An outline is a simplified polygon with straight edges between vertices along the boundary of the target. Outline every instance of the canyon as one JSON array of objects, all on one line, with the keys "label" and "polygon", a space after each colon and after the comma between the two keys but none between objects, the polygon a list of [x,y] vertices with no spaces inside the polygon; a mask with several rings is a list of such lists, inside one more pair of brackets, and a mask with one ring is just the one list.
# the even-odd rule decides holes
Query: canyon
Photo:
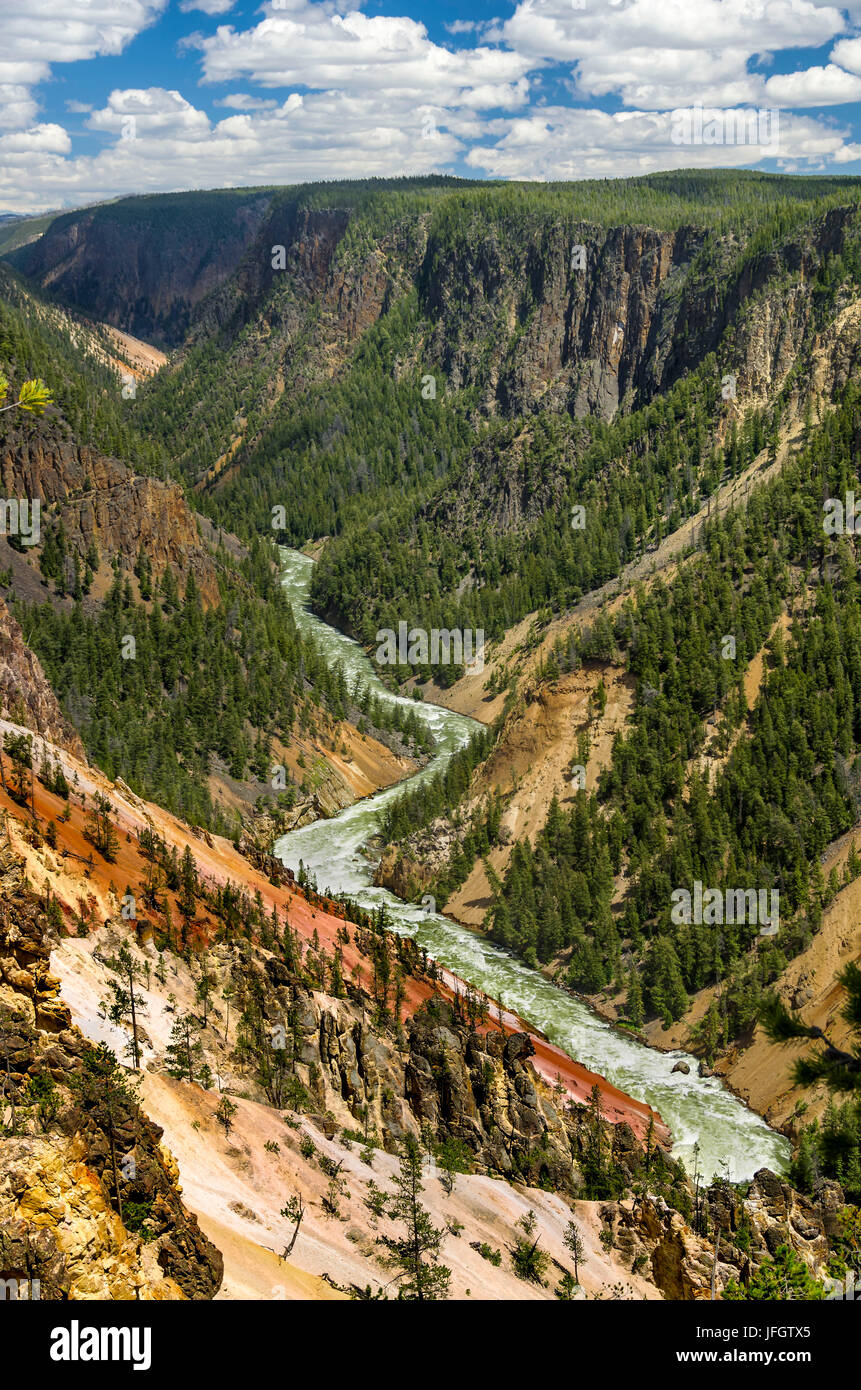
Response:
[{"label": "canyon", "polygon": [[[463,180],[393,180],[129,198],[53,217],[0,265],[0,358],[13,390],[42,375],[55,393],[42,416],[0,416],[0,487],[40,503],[40,535],[0,541],[0,1278],[38,1281],[42,1298],[178,1301],[393,1298],[391,1189],[421,1156],[421,1194],[453,1299],[693,1300],[752,1296],[784,1259],[818,1282],[845,1263],[858,1164],[833,1158],[822,1134],[852,1145],[852,1096],[801,1076],[822,1039],[854,1058],[845,969],[859,958],[853,538],[818,535],[821,495],[853,484],[861,313],[857,198],[839,182],[682,173],[605,186],[478,188]],[[679,919],[669,905],[699,884],[780,901],[780,927],[752,941],[738,920]],[[394,633],[481,633],[481,661],[402,643]],[[769,999],[785,1004],[800,1031],[777,1043],[761,1014]]]}]

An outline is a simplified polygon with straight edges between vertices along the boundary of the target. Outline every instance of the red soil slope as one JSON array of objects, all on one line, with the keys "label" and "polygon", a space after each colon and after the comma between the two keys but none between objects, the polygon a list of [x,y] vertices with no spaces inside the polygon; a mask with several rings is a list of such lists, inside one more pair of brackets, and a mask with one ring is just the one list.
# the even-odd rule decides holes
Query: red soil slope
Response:
[{"label": "red soil slope", "polygon": [[[141,800],[65,750],[47,742],[45,752],[61,765],[72,788],[69,821],[60,821],[65,803],[35,780],[34,804],[40,830],[52,819],[57,829],[57,848],[52,851],[33,830],[32,817],[0,786],[0,812],[7,820],[16,847],[26,856],[30,880],[36,891],[44,892],[49,885],[70,919],[100,922],[119,913],[121,899],[128,889],[142,904],[148,863],[138,848],[137,833],[148,825],[181,855],[188,844],[194,857],[200,879],[211,886],[229,883],[240,886],[251,896],[259,892],[268,912],[275,906],[304,942],[310,942],[316,930],[320,944],[331,954],[338,945],[337,932],[344,927],[343,910],[338,903],[312,904],[295,884],[276,885],[252,865],[224,838],[193,829],[153,803]],[[626,1095],[600,1076],[579,1065],[513,1013],[504,1013],[501,1026],[496,1007],[485,1027],[528,1032],[534,1045],[534,1066],[552,1085],[558,1081],[576,1102],[585,1102],[593,1085],[599,1086],[605,1116],[615,1123],[625,1121],[642,1137],[653,1117],[657,1142],[669,1142],[669,1132],[656,1111]],[[119,841],[115,862],[108,863],[94,850],[84,834],[88,806],[97,791],[110,800]],[[404,1016],[411,1014],[435,992],[433,982],[409,976],[404,979]],[[341,948],[345,979],[355,970],[358,984],[370,985],[368,960],[352,940]],[[216,933],[219,923],[202,906],[193,927],[191,945],[202,945]],[[445,971],[436,991],[449,999],[464,988],[464,981]],[[34,763],[38,769],[42,763],[42,740],[34,737]],[[175,898],[169,894],[174,921],[181,918]],[[20,730],[0,719],[0,738],[7,729]]]}]

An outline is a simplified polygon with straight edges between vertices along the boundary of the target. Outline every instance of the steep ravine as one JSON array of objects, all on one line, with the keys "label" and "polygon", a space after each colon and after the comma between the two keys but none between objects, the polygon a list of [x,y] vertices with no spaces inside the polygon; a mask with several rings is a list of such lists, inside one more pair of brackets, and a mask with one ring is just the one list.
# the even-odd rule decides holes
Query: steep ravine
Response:
[{"label": "steep ravine", "polygon": [[[675,1154],[692,1166],[694,1145],[699,1144],[701,1170],[710,1178],[726,1162],[731,1179],[743,1180],[763,1166],[782,1171],[788,1158],[789,1144],[728,1092],[716,1078],[699,1077],[693,1058],[688,1076],[671,1070],[684,1053],[659,1053],[626,1037],[593,1015],[584,1005],[482,938],[428,908],[403,902],[385,889],[373,886],[374,863],[365,849],[389,800],[401,794],[403,783],[349,807],[338,816],[297,830],[277,841],[274,852],[295,872],[301,863],[315,875],[321,888],[348,894],[370,909],[385,904],[393,930],[413,937],[440,962],[544,1032],[559,1047],[627,1093],[655,1107],[672,1129]],[[284,551],[284,584],[299,623],[312,632],[329,658],[343,664],[349,681],[359,672],[381,698],[404,700],[383,688],[360,646],[310,614],[306,608],[312,561],[297,552]],[[418,705],[434,732],[439,750],[432,762],[415,776],[428,779],[467,739],[475,721],[434,705]]]}]

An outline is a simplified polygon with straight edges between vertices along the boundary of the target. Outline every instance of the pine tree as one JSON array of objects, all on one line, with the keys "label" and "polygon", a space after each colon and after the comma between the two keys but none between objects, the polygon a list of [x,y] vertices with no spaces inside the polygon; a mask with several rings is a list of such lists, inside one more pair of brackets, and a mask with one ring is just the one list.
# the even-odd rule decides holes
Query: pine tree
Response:
[{"label": "pine tree", "polygon": [[94,797],[92,806],[89,812],[84,833],[87,838],[108,862],[115,862],[119,844],[117,835],[111,819],[113,809],[109,799],[97,791]]},{"label": "pine tree", "polygon": [[107,1009],[107,1015],[114,1024],[130,1023],[131,1037],[128,1046],[132,1056],[134,1070],[140,1070],[140,1052],[138,1036],[138,1018],[146,1014],[147,1006],[145,997],[136,991],[136,982],[145,975],[143,968],[135,961],[127,944],[123,941],[115,956],[105,958],[105,965],[121,978],[108,982],[113,994],[113,999]]},{"label": "pine tree", "polygon": [[204,1056],[202,1043],[199,1037],[200,1025],[191,1013],[183,1013],[178,1016],[173,1025],[165,1055],[165,1064],[170,1075],[177,1079],[192,1082],[196,1080],[204,1064]]},{"label": "pine tree", "polygon": [[575,1267],[574,1274],[575,1281],[579,1286],[579,1264],[587,1259],[585,1248],[581,1233],[573,1220],[567,1223],[563,1239],[565,1245],[572,1255]]},{"label": "pine tree", "polygon": [[118,1152],[119,1133],[125,1130],[128,1114],[137,1110],[138,1094],[134,1084],[130,1082],[110,1048],[102,1043],[94,1047],[87,1047],[83,1053],[81,1070],[70,1074],[69,1083],[76,1095],[79,1107],[107,1133],[113,1188],[119,1216],[123,1218],[122,1197],[120,1187]]},{"label": "pine tree", "polygon": [[451,1270],[438,1262],[445,1232],[434,1227],[428,1213],[421,1203],[423,1188],[421,1178],[422,1164],[421,1151],[415,1139],[410,1136],[401,1150],[399,1175],[394,1179],[395,1191],[387,1202],[388,1216],[404,1225],[404,1235],[399,1237],[381,1236],[377,1241],[385,1249],[384,1264],[397,1271],[395,1276],[399,1283],[399,1298],[413,1301],[436,1301],[448,1298]]}]

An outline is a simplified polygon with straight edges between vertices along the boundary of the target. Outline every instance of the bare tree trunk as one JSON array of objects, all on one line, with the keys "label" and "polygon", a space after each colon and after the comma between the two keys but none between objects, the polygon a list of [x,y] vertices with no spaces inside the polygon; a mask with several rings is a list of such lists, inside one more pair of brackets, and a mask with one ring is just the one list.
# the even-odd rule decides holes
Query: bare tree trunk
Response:
[{"label": "bare tree trunk", "polygon": [[305,1212],[305,1205],[300,1196],[299,1201],[299,1210],[292,1236],[288,1245],[285,1249],[282,1258],[286,1260],[291,1254],[297,1240],[301,1223]]},{"label": "bare tree trunk", "polygon": [[716,1283],[718,1259],[721,1232],[718,1226],[716,1230],[714,1254],[711,1278],[711,1288],[710,1295],[711,1301],[716,1301]]},{"label": "bare tree trunk", "polygon": [[131,1013],[133,1054],[134,1069],[139,1071],[139,1064],[140,1060],[139,1053],[137,1027],[135,1001],[135,977],[134,970],[129,968],[129,985]]}]

